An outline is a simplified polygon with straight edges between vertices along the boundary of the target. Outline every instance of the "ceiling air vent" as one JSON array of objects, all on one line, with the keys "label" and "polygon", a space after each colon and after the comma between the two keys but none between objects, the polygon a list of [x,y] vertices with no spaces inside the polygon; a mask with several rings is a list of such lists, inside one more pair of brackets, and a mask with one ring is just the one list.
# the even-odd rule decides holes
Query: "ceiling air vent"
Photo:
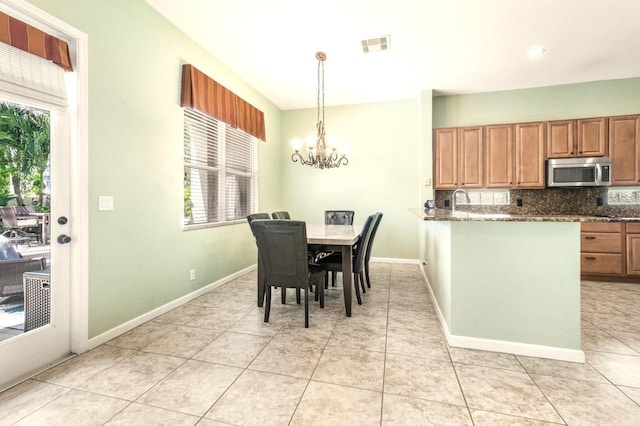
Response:
[{"label": "ceiling air vent", "polygon": [[386,51],[390,49],[390,36],[388,35],[381,36],[362,40],[362,47],[364,53],[370,53],[377,52]]}]

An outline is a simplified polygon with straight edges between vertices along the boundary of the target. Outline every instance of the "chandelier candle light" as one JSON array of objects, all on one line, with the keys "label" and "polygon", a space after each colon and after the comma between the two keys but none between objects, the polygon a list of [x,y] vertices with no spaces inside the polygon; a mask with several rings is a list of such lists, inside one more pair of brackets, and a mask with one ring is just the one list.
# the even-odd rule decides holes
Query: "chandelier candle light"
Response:
[{"label": "chandelier candle light", "polygon": [[329,139],[328,147],[325,138],[325,128],[324,124],[325,120],[324,107],[324,63],[327,55],[323,52],[316,52],[316,58],[318,62],[317,119],[317,134],[316,138],[310,137],[306,138],[306,147],[307,151],[306,155],[299,153],[303,147],[303,141],[299,139],[295,139],[291,142],[294,152],[291,157],[292,161],[296,162],[300,161],[302,165],[307,165],[322,169],[329,168],[336,168],[343,164],[347,165],[349,161],[346,156],[346,147],[342,145],[339,148],[336,139]]}]

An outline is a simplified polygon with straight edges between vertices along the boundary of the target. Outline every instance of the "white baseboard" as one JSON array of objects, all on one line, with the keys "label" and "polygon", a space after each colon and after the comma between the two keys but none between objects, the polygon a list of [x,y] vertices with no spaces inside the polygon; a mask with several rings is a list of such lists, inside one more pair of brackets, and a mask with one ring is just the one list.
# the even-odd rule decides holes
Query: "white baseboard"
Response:
[{"label": "white baseboard", "polygon": [[421,268],[423,275],[425,279],[437,314],[448,344],[452,347],[498,352],[511,354],[579,363],[585,363],[585,353],[581,350],[577,350],[516,342],[454,335],[450,333],[446,322],[438,304],[429,281],[423,269]]},{"label": "white baseboard", "polygon": [[129,321],[104,332],[99,335],[89,339],[88,345],[88,349],[92,349],[108,341],[125,333],[142,324],[168,312],[173,309],[198,297],[247,273],[256,268],[255,264],[244,269],[227,276],[217,281],[179,298],[152,310]]}]

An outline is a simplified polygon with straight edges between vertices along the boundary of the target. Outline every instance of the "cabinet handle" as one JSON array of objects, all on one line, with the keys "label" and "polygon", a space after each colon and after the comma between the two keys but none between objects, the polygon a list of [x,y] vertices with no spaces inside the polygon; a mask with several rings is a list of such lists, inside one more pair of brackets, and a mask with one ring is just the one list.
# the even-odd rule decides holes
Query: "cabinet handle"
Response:
[{"label": "cabinet handle", "polygon": [[588,260],[596,260],[596,257],[588,256],[586,256],[585,259]]},{"label": "cabinet handle", "polygon": [[586,236],[585,239],[590,240],[594,240],[597,238],[594,236]]}]

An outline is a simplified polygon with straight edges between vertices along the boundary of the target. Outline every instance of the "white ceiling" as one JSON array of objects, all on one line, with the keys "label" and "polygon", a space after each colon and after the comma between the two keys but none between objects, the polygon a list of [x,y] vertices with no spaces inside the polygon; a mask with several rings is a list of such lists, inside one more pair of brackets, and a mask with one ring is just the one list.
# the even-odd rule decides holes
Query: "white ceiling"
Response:
[{"label": "white ceiling", "polygon": [[[390,2],[366,0],[145,0],[152,6],[257,90],[284,110],[316,106],[316,50],[328,53],[325,68],[326,106],[414,98],[424,89],[431,89],[440,94],[473,93],[632,77],[640,77],[640,0],[394,0]],[[390,33],[391,49],[387,52],[363,54],[360,40]],[[543,46],[547,53],[535,60],[528,59],[527,51],[535,46]]]}]

